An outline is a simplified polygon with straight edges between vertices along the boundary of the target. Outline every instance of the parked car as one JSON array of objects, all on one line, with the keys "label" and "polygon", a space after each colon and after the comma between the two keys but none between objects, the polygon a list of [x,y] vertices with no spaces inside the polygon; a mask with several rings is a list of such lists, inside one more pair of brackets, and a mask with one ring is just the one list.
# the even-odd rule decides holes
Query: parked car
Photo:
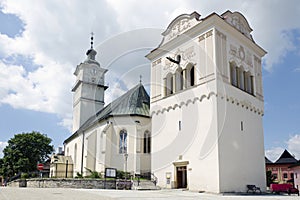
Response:
[{"label": "parked car", "polygon": [[295,188],[294,188],[292,184],[271,184],[270,187],[270,191],[273,193],[278,193],[276,194],[283,193],[288,193],[289,195],[292,194],[298,194],[299,197],[299,190]]}]

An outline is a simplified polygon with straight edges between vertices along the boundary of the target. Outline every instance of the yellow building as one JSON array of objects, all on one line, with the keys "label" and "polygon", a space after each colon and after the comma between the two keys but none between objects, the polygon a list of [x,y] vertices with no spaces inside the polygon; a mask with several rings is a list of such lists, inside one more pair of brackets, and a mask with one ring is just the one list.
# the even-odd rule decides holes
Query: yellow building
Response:
[{"label": "yellow building", "polygon": [[52,155],[51,157],[50,170],[50,179],[51,177],[62,178],[72,178],[73,176],[73,162],[71,156],[56,155]]}]

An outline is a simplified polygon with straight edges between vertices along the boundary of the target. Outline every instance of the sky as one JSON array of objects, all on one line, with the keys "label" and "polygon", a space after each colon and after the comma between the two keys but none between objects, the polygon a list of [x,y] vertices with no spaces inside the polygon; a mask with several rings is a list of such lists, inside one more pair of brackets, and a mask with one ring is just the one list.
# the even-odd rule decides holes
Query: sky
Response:
[{"label": "sky", "polygon": [[90,47],[90,33],[94,32],[94,48],[98,51],[97,58],[103,68],[109,69],[104,80],[109,87],[105,95],[105,102],[108,103],[138,83],[141,75],[144,84],[149,90],[150,70],[150,63],[144,56],[159,44],[162,38],[161,34],[172,20],[179,15],[196,11],[204,18],[214,12],[220,15],[228,10],[241,12],[245,16],[253,30],[252,35],[257,44],[264,48],[268,53],[263,59],[263,75],[265,110],[263,119],[264,127],[264,133],[265,153],[270,160],[275,161],[284,149],[288,149],[296,158],[300,160],[300,88],[300,3],[296,0],[243,0],[186,0],[145,1],[131,0],[90,0],[86,1],[74,0],[44,0],[38,1],[32,0],[22,1],[0,0],[0,152],[7,145],[7,141],[16,134],[24,132],[38,131],[52,138],[54,147],[62,146],[64,140],[71,135],[72,119],[72,94],[71,89],[75,82],[75,77],[73,73],[77,65],[86,59],[85,53]]}]

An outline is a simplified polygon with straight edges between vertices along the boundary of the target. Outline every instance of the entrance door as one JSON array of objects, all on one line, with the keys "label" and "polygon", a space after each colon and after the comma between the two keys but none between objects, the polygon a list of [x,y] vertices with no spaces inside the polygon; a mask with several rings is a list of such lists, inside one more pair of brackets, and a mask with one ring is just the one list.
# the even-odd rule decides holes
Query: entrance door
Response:
[{"label": "entrance door", "polygon": [[187,186],[187,173],[186,166],[179,166],[181,167],[176,167],[177,183],[177,188],[186,188]]}]

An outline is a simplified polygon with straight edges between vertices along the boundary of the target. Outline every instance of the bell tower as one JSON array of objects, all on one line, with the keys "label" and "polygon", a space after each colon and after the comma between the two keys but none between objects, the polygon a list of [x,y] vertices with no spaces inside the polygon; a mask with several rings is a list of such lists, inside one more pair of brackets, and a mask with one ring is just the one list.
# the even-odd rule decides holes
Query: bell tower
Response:
[{"label": "bell tower", "polygon": [[98,61],[96,61],[95,57],[97,53],[93,48],[93,32],[91,35],[91,48],[86,52],[87,58],[84,62],[77,65],[74,75],[76,76],[76,83],[72,89],[73,95],[73,133],[77,131],[91,116],[95,115],[98,111],[104,107],[104,92],[108,87],[104,85],[105,74],[108,70],[101,67]]}]

